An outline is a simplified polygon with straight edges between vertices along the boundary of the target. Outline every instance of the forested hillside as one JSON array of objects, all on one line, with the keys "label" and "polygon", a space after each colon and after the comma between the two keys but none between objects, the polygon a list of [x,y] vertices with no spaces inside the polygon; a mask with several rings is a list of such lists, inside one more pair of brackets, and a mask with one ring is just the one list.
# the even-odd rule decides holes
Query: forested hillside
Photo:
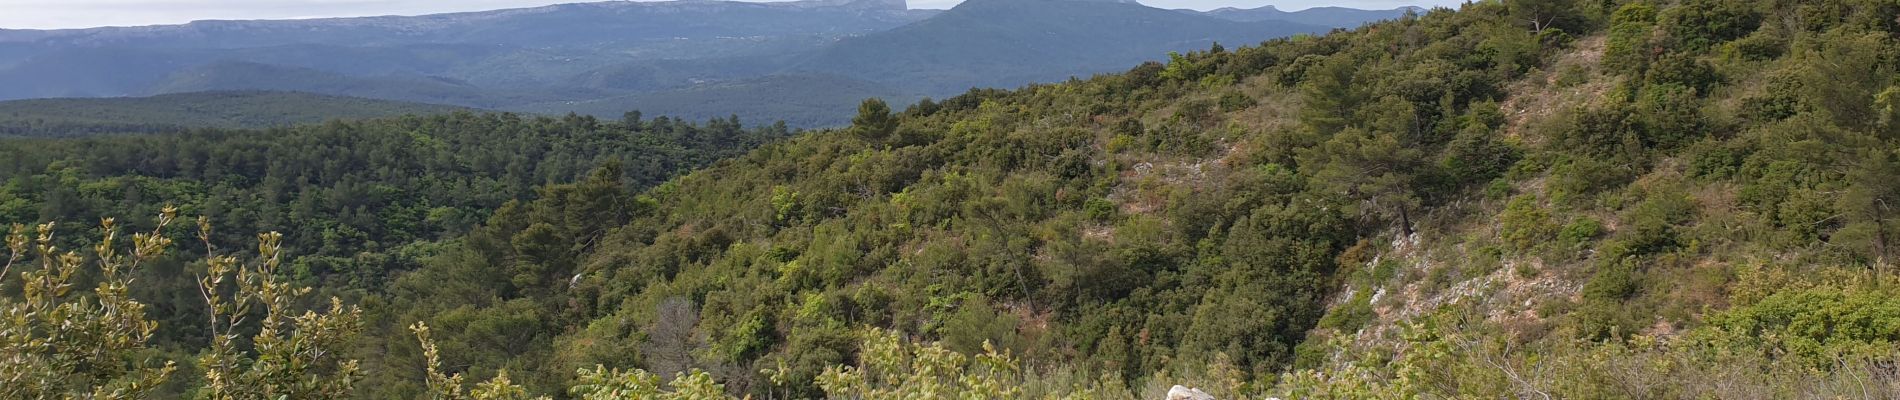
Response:
[{"label": "forested hillside", "polygon": [[190,93],[137,98],[20,100],[0,102],[0,136],[37,137],[56,137],[111,134],[178,132],[197,128],[256,129],[318,123],[333,119],[361,119],[407,115],[443,114],[468,110],[462,107],[286,92],[239,91]]},{"label": "forested hillside", "polygon": [[[160,208],[176,206],[181,213],[214,217],[218,227],[209,241],[221,247],[241,248],[250,245],[256,232],[283,232],[284,278],[359,302],[364,294],[381,292],[394,275],[414,269],[440,251],[440,242],[467,235],[497,210],[508,210],[511,204],[560,192],[548,184],[586,179],[620,193],[651,186],[686,171],[790,134],[783,126],[742,129],[737,120],[721,119],[700,125],[666,118],[605,122],[589,117],[554,118],[465,112],[260,130],[197,130],[186,133],[68,139],[0,139],[0,220],[10,224],[44,221],[68,221],[61,247],[76,248],[98,232],[88,223],[115,216],[123,226],[150,229]],[[204,345],[202,300],[190,291],[190,265],[165,261],[144,272],[135,294],[155,306],[146,315],[160,322],[154,345],[187,352]],[[587,216],[588,220],[611,221],[611,215]]]},{"label": "forested hillside", "polygon": [[[168,347],[185,362],[172,381],[146,379],[165,370],[138,351],[168,339],[114,334],[111,369],[50,369],[106,384],[223,394],[242,383],[308,382],[259,390],[315,397],[560,398],[1160,398],[1171,385],[1195,386],[1220,398],[1890,398],[1900,396],[1900,298],[1891,266],[1900,195],[1900,4],[1889,0],[1774,2],[1714,0],[1580,2],[1548,0],[1475,3],[1341,32],[1187,53],[1118,74],[1010,90],[985,89],[896,109],[880,100],[864,101],[850,127],[792,136],[637,192],[610,168],[570,183],[548,185],[418,249],[415,270],[368,281],[385,283],[326,310],[257,334],[256,346]],[[337,279],[305,280],[277,267],[268,234],[244,298],[279,299],[272,275],[332,292]],[[282,343],[352,350],[284,355],[298,369],[224,361],[268,358]],[[577,178],[587,158],[566,165],[523,185]],[[214,211],[221,232],[273,228]],[[69,168],[21,151],[13,169]],[[125,216],[156,214],[158,200],[126,200]],[[126,302],[109,283],[87,298],[105,306]],[[13,346],[22,354],[60,360],[62,347]],[[21,197],[14,208],[56,210],[63,201]],[[284,246],[321,255],[365,246],[346,241],[335,247]],[[478,196],[480,184],[418,192]],[[22,226],[12,248],[31,254],[29,232]],[[75,180],[26,193],[92,188]],[[418,140],[450,130],[394,129]],[[102,262],[102,282],[113,283],[118,263]],[[16,220],[94,216],[42,212]],[[24,308],[51,303],[23,289]],[[236,268],[213,257],[208,276]],[[543,123],[587,127],[583,117]],[[299,305],[275,300],[266,314]],[[59,281],[37,274],[24,287]]]}]

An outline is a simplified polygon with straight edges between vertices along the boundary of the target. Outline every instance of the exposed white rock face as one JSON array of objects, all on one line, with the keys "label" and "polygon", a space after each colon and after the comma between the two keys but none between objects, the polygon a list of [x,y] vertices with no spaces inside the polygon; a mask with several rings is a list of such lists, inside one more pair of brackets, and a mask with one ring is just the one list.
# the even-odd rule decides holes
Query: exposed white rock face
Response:
[{"label": "exposed white rock face", "polygon": [[1168,391],[1166,400],[1214,400],[1214,397],[1198,389],[1183,387],[1185,386],[1175,385]]}]

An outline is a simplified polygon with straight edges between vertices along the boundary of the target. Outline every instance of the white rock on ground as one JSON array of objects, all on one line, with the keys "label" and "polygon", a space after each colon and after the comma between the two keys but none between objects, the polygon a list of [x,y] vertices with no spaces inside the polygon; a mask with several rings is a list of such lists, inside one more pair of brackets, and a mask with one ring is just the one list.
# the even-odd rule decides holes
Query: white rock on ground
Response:
[{"label": "white rock on ground", "polygon": [[1214,397],[1198,389],[1184,387],[1179,385],[1175,385],[1168,391],[1166,400],[1214,400]]}]

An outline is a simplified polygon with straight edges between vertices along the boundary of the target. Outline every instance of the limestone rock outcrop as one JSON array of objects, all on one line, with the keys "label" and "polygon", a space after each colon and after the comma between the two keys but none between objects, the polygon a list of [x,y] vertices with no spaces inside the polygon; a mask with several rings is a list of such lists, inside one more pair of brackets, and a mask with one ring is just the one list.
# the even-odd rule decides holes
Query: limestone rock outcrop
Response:
[{"label": "limestone rock outcrop", "polygon": [[1175,385],[1168,391],[1166,400],[1215,400],[1214,397],[1198,389]]}]

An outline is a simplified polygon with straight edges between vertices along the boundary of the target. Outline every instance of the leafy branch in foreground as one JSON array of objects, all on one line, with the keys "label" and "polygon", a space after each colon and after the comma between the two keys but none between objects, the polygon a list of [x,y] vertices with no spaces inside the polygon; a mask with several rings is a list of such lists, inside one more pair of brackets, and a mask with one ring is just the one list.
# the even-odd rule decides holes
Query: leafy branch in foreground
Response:
[{"label": "leafy branch in foreground", "polygon": [[[943,398],[981,399],[1018,398],[1072,399],[1131,398],[1133,394],[1108,383],[1115,378],[1064,386],[1025,370],[1019,359],[986,343],[982,354],[965,355],[936,344],[911,344],[896,332],[872,328],[862,332],[860,364],[853,366],[831,366],[815,382],[825,390],[826,398],[853,399],[907,398],[914,399]],[[658,375],[639,369],[625,371],[598,366],[577,371],[577,383],[568,390],[574,398],[589,400],[644,399],[683,400],[736,400],[711,374],[698,370],[678,373],[670,382],[664,384]],[[511,382],[505,369],[493,379],[465,389],[465,375],[442,372],[439,353],[428,326],[419,322],[410,326],[423,350],[427,372],[429,398],[441,400],[521,400],[549,398],[529,396],[526,389]],[[780,387],[792,383],[784,365],[763,371]],[[1028,393],[1026,387],[1040,387],[1045,393]]]},{"label": "leafy branch in foreground", "polygon": [[[431,399],[442,400],[522,400],[530,399],[525,388],[512,383],[506,370],[499,371],[496,377],[464,393],[465,376],[461,374],[449,374],[442,372],[439,349],[432,338],[430,329],[425,323],[417,322],[409,327],[416,336],[424,353],[427,376],[427,386]],[[544,396],[532,399],[548,399]]]},{"label": "leafy branch in foreground", "polygon": [[38,266],[20,273],[22,298],[0,297],[0,395],[0,398],[59,398],[142,399],[166,381],[177,367],[169,361],[157,366],[140,354],[158,325],[145,319],[145,305],[132,299],[128,292],[133,282],[131,272],[167,251],[172,242],[158,233],[173,220],[175,209],[165,208],[152,232],[135,234],[133,251],[130,257],[118,253],[115,220],[101,220],[102,239],[92,248],[100,277],[90,296],[73,290],[79,285],[75,280],[84,273],[86,258],[75,252],[61,253],[55,246],[54,223],[39,224],[30,238],[24,225],[14,225],[6,240],[10,253],[0,275],[11,274],[14,266]]},{"label": "leafy branch in foreground", "polygon": [[[628,372],[597,366],[593,370],[582,369],[577,372],[579,382],[568,390],[576,398],[588,400],[647,399],[692,400],[716,400],[731,399],[725,393],[723,386],[715,383],[711,375],[701,371],[683,372],[669,385],[663,386],[657,375],[641,370],[633,370]],[[465,390],[465,375],[442,372],[439,349],[432,337],[430,328],[424,323],[418,322],[409,327],[416,336],[424,354],[429,398],[439,400],[511,400],[550,399],[546,396],[531,397],[526,388],[512,382],[506,370],[500,370],[494,378]]]},{"label": "leafy branch in foreground", "polygon": [[[207,273],[198,279],[200,293],[209,307],[209,325],[213,336],[210,349],[199,359],[204,372],[205,390],[212,399],[268,399],[272,398],[329,399],[348,398],[360,373],[357,361],[343,359],[341,349],[362,331],[361,308],[343,306],[340,299],[331,297],[329,311],[320,314],[309,310],[295,315],[297,297],[309,293],[308,287],[296,287],[280,278],[282,235],[275,232],[259,234],[257,260],[251,263],[240,262],[235,256],[218,256],[211,244],[211,225],[206,217],[198,220],[200,240],[205,243],[207,255]],[[260,310],[263,314],[249,354],[240,348],[237,331]]]},{"label": "leafy branch in foreground", "polygon": [[927,346],[907,345],[897,334],[874,329],[864,334],[860,367],[836,366],[827,369],[817,380],[818,385],[833,397],[858,398],[1020,398],[1023,391],[1019,384],[1021,368],[1015,358],[1005,352],[1000,352],[990,343],[984,343],[984,353],[973,357],[963,355],[936,344]]},{"label": "leafy branch in foreground", "polygon": [[[151,231],[134,234],[130,255],[121,252],[115,219],[101,220],[101,236],[89,257],[56,249],[55,223],[40,224],[29,234],[27,227],[15,224],[6,239],[9,254],[0,274],[12,274],[15,267],[22,267],[18,297],[0,297],[0,398],[58,398],[137,399],[153,397],[178,369],[174,361],[157,362],[150,344],[159,323],[146,319],[147,305],[132,298],[133,272],[167,254],[174,242],[162,233],[177,218],[175,207],[164,207]],[[245,264],[233,256],[218,256],[211,243],[209,219],[199,218],[200,239],[207,244],[206,274],[199,278],[200,293],[208,306],[212,345],[198,360],[204,373],[202,396],[212,399],[346,398],[359,374],[354,360],[342,360],[339,351],[361,331],[360,311],[333,298],[329,312],[294,314],[298,296],[309,292],[280,280],[281,234],[260,234],[257,261]],[[253,318],[259,318],[255,335],[241,345],[238,333]],[[83,281],[97,280],[91,292],[74,291]],[[88,271],[86,264],[96,264],[97,271]]]}]

